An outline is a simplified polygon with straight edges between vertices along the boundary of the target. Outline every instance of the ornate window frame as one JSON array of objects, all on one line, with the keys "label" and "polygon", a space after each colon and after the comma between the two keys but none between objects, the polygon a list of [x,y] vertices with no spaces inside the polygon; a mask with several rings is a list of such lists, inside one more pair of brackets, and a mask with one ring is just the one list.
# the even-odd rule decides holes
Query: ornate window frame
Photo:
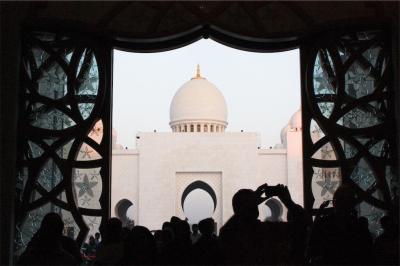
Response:
[{"label": "ornate window frame", "polygon": [[[21,61],[20,131],[18,153],[18,178],[22,177],[21,186],[17,187],[17,192],[16,221],[17,227],[23,223],[27,216],[29,211],[48,202],[53,202],[59,207],[72,212],[81,230],[77,238],[80,243],[85,239],[85,235],[89,230],[87,224],[83,223],[82,215],[101,216],[103,222],[109,217],[110,207],[110,169],[111,147],[112,79],[112,49],[116,48],[129,51],[144,52],[164,51],[178,48],[194,42],[201,38],[210,38],[218,42],[235,48],[257,52],[272,52],[288,50],[300,47],[301,59],[302,98],[303,128],[304,132],[310,128],[311,119],[323,120],[323,116],[316,114],[316,100],[311,93],[315,55],[318,49],[322,49],[332,41],[353,30],[342,31],[338,30],[296,38],[269,39],[255,38],[248,38],[232,34],[212,25],[200,25],[186,32],[164,38],[154,39],[118,39],[102,38],[89,34],[70,34],[66,32],[62,34],[58,30],[59,41],[67,43],[78,49],[88,49],[93,51],[98,64],[101,89],[95,107],[86,119],[80,119],[77,115],[80,109],[75,107],[73,111],[68,111],[67,103],[57,97],[46,99],[45,104],[54,108],[62,108],[63,113],[70,113],[78,122],[74,130],[62,130],[58,133],[40,129],[34,129],[29,126],[29,117],[26,107],[25,99],[33,99],[34,95],[25,95],[26,87],[33,86],[32,79],[27,77],[26,72],[27,62],[32,61],[31,55],[23,54]],[[99,200],[101,208],[96,210],[77,207],[76,201],[73,196],[72,179],[73,175],[72,168],[85,165],[89,168],[99,165],[94,162],[78,162],[77,158],[82,142],[89,143],[101,157],[102,192]],[[34,189],[39,167],[43,167],[43,162],[38,162],[37,158],[28,158],[28,141],[34,140],[38,147],[45,151],[40,155],[54,158],[58,157],[55,149],[65,144],[64,140],[48,145],[42,139],[56,135],[68,139],[74,138],[74,144],[61,170],[64,182],[48,191],[41,191],[42,198],[30,203],[30,197]],[[347,165],[341,173],[344,179],[349,179],[349,173],[352,165],[346,163],[343,152],[338,149],[340,144],[336,137],[338,133],[350,136],[345,130],[338,130],[328,123],[323,123],[324,129],[329,128],[324,132],[329,141],[333,141],[333,153],[341,158],[335,163],[331,162],[317,162],[311,158],[317,148],[326,143],[313,143],[309,135],[303,133],[304,175],[304,183],[305,206],[312,214],[315,210],[313,206],[313,192],[310,184],[313,174],[312,165],[329,166],[339,166],[343,163]],[[80,57],[76,56],[72,67],[60,57],[60,53],[52,48],[51,44],[35,39],[32,35],[35,31],[30,30],[24,33],[23,46],[24,51],[30,50],[29,44],[38,45],[50,54],[50,58],[58,62],[72,79],[77,78],[72,76]],[[386,130],[394,135],[389,137],[391,160],[395,161],[397,157],[397,144],[395,140],[394,119],[394,97],[387,97],[389,113],[385,125]],[[387,188],[382,182],[375,188],[385,191],[386,195],[383,201],[373,199],[368,191],[357,190],[361,200],[365,200],[371,203],[374,207],[387,210],[392,206],[387,195]],[[103,121],[103,140],[99,144],[87,137],[98,119]],[[62,202],[56,197],[64,189],[69,189],[67,202]],[[356,145],[364,157],[368,152],[364,145]],[[385,78],[390,87],[393,76],[389,75]],[[386,56],[390,59],[390,47],[385,46]],[[376,129],[368,130],[367,134],[377,134]],[[75,81],[69,81],[71,86],[68,90],[72,88]],[[390,38],[385,37],[385,42],[389,44]],[[22,169],[30,166],[28,173]],[[389,87],[388,91],[393,94],[393,88]],[[395,174],[397,178],[397,169],[394,169]],[[185,131],[189,131],[185,124]]]}]

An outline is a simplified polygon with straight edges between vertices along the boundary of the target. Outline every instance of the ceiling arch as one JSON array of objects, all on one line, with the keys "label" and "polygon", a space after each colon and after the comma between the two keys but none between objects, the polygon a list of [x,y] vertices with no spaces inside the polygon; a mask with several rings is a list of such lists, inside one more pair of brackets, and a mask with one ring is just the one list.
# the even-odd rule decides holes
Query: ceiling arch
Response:
[{"label": "ceiling arch", "polygon": [[300,40],[312,34],[329,29],[353,26],[362,24],[379,25],[398,20],[398,2],[380,2],[358,1],[337,3],[328,1],[312,2],[257,1],[253,2],[227,1],[217,2],[209,1],[182,1],[154,2],[150,1],[96,2],[62,2],[50,1],[44,2],[17,3],[21,8],[26,7],[28,14],[25,20],[25,27],[54,30],[70,30],[74,32],[86,32],[106,38],[112,41],[114,47],[119,49],[140,52],[153,52],[174,49],[187,45],[201,38],[210,38],[221,43],[235,48],[260,52],[273,52],[291,49],[299,45]]}]

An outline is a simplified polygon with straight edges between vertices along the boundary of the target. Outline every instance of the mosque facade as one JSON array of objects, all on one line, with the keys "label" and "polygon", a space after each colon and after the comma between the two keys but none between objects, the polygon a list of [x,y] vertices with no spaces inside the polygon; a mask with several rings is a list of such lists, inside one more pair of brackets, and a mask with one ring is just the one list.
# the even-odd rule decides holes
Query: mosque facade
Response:
[{"label": "mosque facade", "polygon": [[[215,85],[202,76],[198,67],[196,76],[181,86],[173,98],[170,107],[170,122],[171,132],[139,132],[136,136],[136,149],[124,149],[117,142],[117,131],[113,131],[112,173],[111,192],[111,215],[119,218],[125,223],[133,222],[147,227],[152,230],[161,228],[163,222],[169,220],[172,215],[183,219],[188,218],[184,205],[186,199],[197,189],[205,191],[213,201],[212,216],[219,227],[233,215],[231,200],[235,192],[242,188],[255,188],[264,183],[271,185],[283,184],[287,185],[295,202],[303,205],[302,135],[301,112],[297,111],[281,132],[281,142],[270,149],[261,148],[258,132],[228,132],[228,112],[224,97]],[[286,209],[276,198],[270,198],[265,205],[260,205],[260,219],[286,220]]]}]

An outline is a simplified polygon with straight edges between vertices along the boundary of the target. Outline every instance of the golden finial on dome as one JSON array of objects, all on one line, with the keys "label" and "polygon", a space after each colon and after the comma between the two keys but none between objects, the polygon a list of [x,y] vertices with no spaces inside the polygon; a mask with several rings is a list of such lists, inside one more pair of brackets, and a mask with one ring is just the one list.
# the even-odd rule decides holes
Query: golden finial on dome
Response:
[{"label": "golden finial on dome", "polygon": [[200,66],[198,63],[197,66],[196,78],[201,78],[200,71]]},{"label": "golden finial on dome", "polygon": [[200,65],[198,64],[197,63],[196,76],[191,79],[203,79],[203,78],[200,73]]}]

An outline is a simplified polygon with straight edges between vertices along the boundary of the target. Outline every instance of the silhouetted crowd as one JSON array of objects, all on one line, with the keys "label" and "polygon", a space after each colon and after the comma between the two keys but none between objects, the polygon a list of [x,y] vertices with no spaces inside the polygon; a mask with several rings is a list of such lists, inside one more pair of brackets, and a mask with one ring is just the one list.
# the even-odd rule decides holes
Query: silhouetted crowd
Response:
[{"label": "silhouetted crowd", "polygon": [[[79,248],[75,241],[62,235],[64,223],[57,213],[50,213],[45,216],[38,231],[32,239],[18,261],[18,265],[176,265],[399,265],[398,224],[398,215],[396,211],[390,212],[379,220],[384,231],[374,240],[368,229],[368,220],[363,217],[358,217],[355,208],[357,201],[354,191],[348,186],[342,185],[336,191],[333,198],[333,208],[327,209],[328,203],[324,201],[314,219],[299,205],[294,203],[286,186],[280,185],[271,187],[264,184],[256,190],[242,189],[235,194],[232,200],[234,214],[221,228],[218,237],[215,231],[215,221],[211,218],[204,219],[191,227],[188,222],[177,217],[171,217],[170,221],[164,222],[161,229],[152,232],[144,226],[134,226],[130,229],[122,227],[122,222],[116,218],[109,219],[102,230]],[[278,197],[288,210],[286,222],[259,221],[258,205],[273,196]]]}]

